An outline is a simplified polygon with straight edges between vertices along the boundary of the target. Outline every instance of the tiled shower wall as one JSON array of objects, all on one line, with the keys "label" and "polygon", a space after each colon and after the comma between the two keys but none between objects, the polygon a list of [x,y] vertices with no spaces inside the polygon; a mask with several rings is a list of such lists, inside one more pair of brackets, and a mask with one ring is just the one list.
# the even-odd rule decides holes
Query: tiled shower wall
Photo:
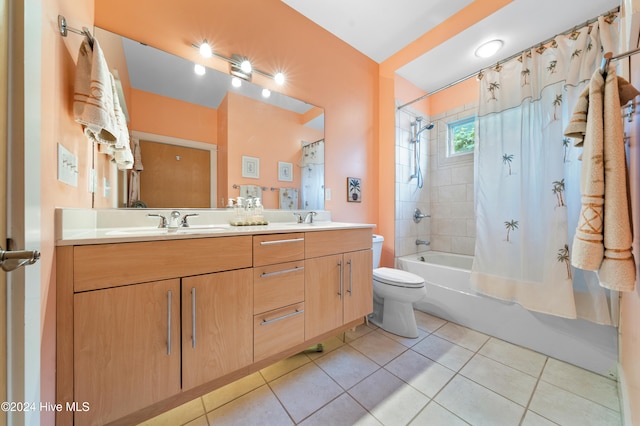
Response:
[{"label": "tiled shower wall", "polygon": [[[473,255],[475,246],[474,185],[473,154],[469,154],[447,157],[447,123],[475,115],[477,110],[477,103],[471,103],[432,117],[424,117],[423,126],[433,120],[435,127],[422,133],[421,152],[421,166],[425,184],[422,189],[418,188],[417,179],[409,178],[414,172],[413,147],[410,141],[410,124],[419,114],[409,108],[396,112],[396,235],[395,248],[396,256],[408,255],[429,249],[446,252]],[[418,208],[432,216],[417,224],[413,223],[413,211]],[[430,247],[416,246],[415,239],[431,240]]]}]

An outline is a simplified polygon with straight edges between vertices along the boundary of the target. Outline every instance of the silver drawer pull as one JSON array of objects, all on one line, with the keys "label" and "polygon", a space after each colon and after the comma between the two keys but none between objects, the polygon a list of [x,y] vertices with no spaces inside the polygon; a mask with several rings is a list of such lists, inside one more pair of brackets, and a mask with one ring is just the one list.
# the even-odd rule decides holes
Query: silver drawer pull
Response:
[{"label": "silver drawer pull", "polygon": [[262,278],[278,275],[283,274],[304,270],[304,267],[297,267],[293,268],[279,271],[270,272],[266,273],[263,273],[259,276]]},{"label": "silver drawer pull", "polygon": [[282,320],[288,318],[304,313],[304,310],[296,310],[296,311],[276,318],[268,320],[263,320],[260,325],[262,326]]},{"label": "silver drawer pull", "polygon": [[192,348],[196,348],[196,319],[197,321],[196,314],[196,289],[195,287],[191,289],[192,303]]},{"label": "silver drawer pull", "polygon": [[279,240],[269,241],[264,241],[260,243],[262,246],[271,245],[282,244],[296,242],[304,241],[304,238],[296,238],[294,239]]},{"label": "silver drawer pull", "polygon": [[167,351],[167,355],[171,355],[171,347],[172,343],[171,338],[171,332],[172,314],[171,316],[172,308],[172,291],[168,291],[167,296]]}]

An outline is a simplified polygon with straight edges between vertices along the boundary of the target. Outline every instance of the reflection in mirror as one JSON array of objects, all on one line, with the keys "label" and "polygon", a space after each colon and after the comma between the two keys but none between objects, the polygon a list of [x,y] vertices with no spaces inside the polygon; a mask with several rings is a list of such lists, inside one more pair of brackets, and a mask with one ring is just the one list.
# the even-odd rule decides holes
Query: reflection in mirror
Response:
[{"label": "reflection in mirror", "polygon": [[[266,209],[307,209],[320,210],[324,208],[324,109],[275,92],[263,92],[263,88],[244,80],[240,87],[232,87],[230,75],[207,67],[204,75],[196,75],[193,62],[96,27],[95,32],[114,77],[132,136],[132,145],[139,142],[140,172],[121,172],[118,184],[118,207],[176,208],[226,207],[228,200],[242,195],[260,197]],[[257,159],[257,173],[243,173],[243,156]]]}]

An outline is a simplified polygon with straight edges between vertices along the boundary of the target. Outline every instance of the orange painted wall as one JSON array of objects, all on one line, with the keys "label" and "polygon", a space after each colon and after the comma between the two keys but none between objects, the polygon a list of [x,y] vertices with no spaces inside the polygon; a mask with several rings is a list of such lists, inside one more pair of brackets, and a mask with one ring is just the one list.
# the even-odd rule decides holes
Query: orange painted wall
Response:
[{"label": "orange painted wall", "polygon": [[[401,106],[423,96],[427,93],[396,73],[395,76],[395,86],[394,90],[396,99]],[[430,116],[430,98],[428,97],[419,101],[412,103],[410,107],[423,113],[428,116]]]},{"label": "orange painted wall", "polygon": [[130,89],[131,101],[128,105],[130,111],[131,121],[129,125],[129,130],[151,133],[194,141],[217,144],[218,113],[216,109],[201,106],[135,89]]},{"label": "orange painted wall", "polygon": [[466,104],[478,101],[479,95],[479,82],[474,78],[470,78],[452,87],[437,93],[428,98],[430,110],[432,115],[436,115]]},{"label": "orange painted wall", "polygon": [[[91,196],[88,192],[88,171],[86,166],[91,163],[91,146],[83,134],[79,125],[73,120],[72,105],[75,64],[82,37],[74,35],[64,38],[59,35],[57,24],[57,14],[63,14],[74,27],[93,27],[93,3],[81,0],[42,1],[41,49],[38,53],[41,61],[41,90],[40,94],[41,110],[41,168],[41,257],[40,261],[41,275],[41,401],[55,402],[56,294],[54,242],[54,208],[61,206],[91,208],[92,203]],[[57,182],[57,142],[61,144],[78,156],[79,166],[78,188]],[[54,412],[42,411],[40,424],[55,424]],[[33,49],[27,47],[26,54],[32,53]]]},{"label": "orange painted wall", "polygon": [[[301,174],[298,165],[301,154],[301,141],[312,142],[323,138],[323,132],[303,125],[301,114],[282,109],[253,99],[230,92],[227,96],[228,101],[229,135],[227,168],[228,172],[228,196],[234,198],[239,195],[239,190],[231,187],[235,184],[249,184],[267,187],[301,187]],[[260,179],[255,179],[242,177],[242,155],[260,158]],[[278,161],[293,163],[293,182],[278,181]],[[262,193],[264,207],[272,209],[278,207],[278,192],[270,190]]]},{"label": "orange painted wall", "polygon": [[[251,3],[251,13],[247,13],[247,3],[230,0],[193,0],[187,5],[171,0],[95,0],[95,21],[97,26],[109,30],[180,56],[196,60],[198,52],[190,46],[206,38],[222,55],[241,54],[251,58],[255,67],[273,73],[282,68],[287,77],[287,83],[281,88],[259,76],[254,76],[254,81],[269,88],[322,107],[325,111],[326,162],[329,166],[325,178],[326,187],[332,189],[332,199],[326,202],[325,208],[331,211],[333,220],[376,223],[378,219],[377,162],[377,89],[378,65],[331,34],[315,25],[279,0],[266,0]],[[363,201],[359,203],[347,203],[346,180],[349,176],[363,178]],[[208,64],[214,67],[223,67],[213,59]],[[387,206],[393,211],[392,203]]]}]

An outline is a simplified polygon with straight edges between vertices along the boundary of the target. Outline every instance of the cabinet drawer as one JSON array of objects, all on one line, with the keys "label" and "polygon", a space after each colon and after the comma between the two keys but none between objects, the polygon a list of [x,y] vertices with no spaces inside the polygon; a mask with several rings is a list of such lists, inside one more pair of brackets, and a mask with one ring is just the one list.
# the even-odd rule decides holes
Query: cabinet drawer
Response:
[{"label": "cabinet drawer", "polygon": [[164,241],[107,244],[80,246],[74,248],[74,291],[77,292],[150,281],[251,267],[251,236],[246,236],[205,238]]},{"label": "cabinet drawer", "polygon": [[306,258],[311,258],[368,249],[372,248],[372,228],[360,228],[358,229],[351,229],[311,232],[307,232],[305,236],[305,250]]},{"label": "cabinet drawer", "polygon": [[300,302],[304,301],[304,261],[291,262],[254,268],[254,314],[258,314],[278,308]]},{"label": "cabinet drawer", "polygon": [[291,347],[304,342],[304,302],[260,314],[254,316],[254,362],[261,360],[278,353]]},{"label": "cabinet drawer", "polygon": [[304,259],[305,243],[304,245],[305,233],[289,233],[287,234],[259,235],[253,237],[253,262],[254,266],[263,266],[278,263],[295,261]]}]

